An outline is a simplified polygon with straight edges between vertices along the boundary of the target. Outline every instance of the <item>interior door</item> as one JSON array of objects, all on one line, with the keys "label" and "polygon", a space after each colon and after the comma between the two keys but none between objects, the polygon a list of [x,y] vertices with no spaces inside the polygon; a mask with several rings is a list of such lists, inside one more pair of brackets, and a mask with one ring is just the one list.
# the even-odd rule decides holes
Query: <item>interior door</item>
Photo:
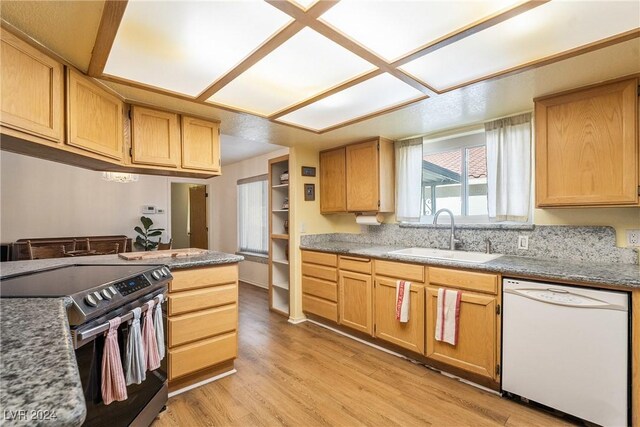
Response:
[{"label": "interior door", "polygon": [[189,217],[190,225],[190,247],[195,248],[208,249],[208,235],[206,207],[206,186],[202,185],[190,187],[189,192],[190,213]]}]

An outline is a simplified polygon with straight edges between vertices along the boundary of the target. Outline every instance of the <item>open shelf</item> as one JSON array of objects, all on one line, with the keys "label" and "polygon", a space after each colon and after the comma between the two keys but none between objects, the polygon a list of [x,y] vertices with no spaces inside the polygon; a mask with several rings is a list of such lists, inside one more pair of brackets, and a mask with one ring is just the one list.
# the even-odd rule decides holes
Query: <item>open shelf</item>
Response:
[{"label": "open shelf", "polygon": [[280,175],[289,170],[289,156],[283,156],[269,161],[269,203],[270,237],[269,260],[270,266],[269,271],[270,309],[282,315],[289,316],[290,293],[289,295],[290,277],[289,250],[290,242],[288,232],[289,209],[283,209],[283,206],[287,206],[289,194],[289,182],[281,183]]}]

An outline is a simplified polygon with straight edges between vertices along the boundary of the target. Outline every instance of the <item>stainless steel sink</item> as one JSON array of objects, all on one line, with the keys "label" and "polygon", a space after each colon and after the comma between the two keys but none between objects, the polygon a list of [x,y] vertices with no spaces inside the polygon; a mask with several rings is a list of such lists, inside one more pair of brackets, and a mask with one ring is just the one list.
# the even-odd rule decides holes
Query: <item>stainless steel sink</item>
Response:
[{"label": "stainless steel sink", "polygon": [[475,252],[456,251],[439,249],[414,247],[400,250],[390,251],[389,254],[402,255],[425,258],[444,259],[463,262],[476,263],[484,263],[498,258],[503,255],[497,254],[490,254]]}]

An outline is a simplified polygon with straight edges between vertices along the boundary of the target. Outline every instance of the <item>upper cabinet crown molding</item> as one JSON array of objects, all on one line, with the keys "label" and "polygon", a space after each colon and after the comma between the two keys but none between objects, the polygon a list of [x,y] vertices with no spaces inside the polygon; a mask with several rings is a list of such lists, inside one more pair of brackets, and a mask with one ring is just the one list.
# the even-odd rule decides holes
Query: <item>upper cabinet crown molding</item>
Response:
[{"label": "upper cabinet crown molding", "polygon": [[536,199],[538,207],[589,206],[638,206],[638,186],[640,182],[640,151],[638,139],[638,78],[632,78],[538,99],[535,103],[536,125]]},{"label": "upper cabinet crown molding", "polygon": [[0,32],[1,51],[0,72],[0,82],[2,125],[17,130],[58,143],[63,141],[64,133],[64,101],[63,66],[57,62],[2,28]]},{"label": "upper cabinet crown molding", "polygon": [[67,73],[67,144],[82,149],[121,161],[123,160],[124,131],[123,124],[123,102],[74,70],[68,68]]}]

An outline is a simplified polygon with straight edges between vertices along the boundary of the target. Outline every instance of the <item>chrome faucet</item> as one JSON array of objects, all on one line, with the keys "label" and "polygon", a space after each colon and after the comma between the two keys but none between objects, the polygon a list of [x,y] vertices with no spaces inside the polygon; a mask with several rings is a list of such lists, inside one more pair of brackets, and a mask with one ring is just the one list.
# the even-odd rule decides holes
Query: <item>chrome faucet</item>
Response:
[{"label": "chrome faucet", "polygon": [[455,238],[455,222],[453,213],[448,209],[444,208],[437,211],[434,217],[433,224],[437,226],[437,221],[440,214],[444,212],[448,213],[451,219],[450,246],[450,250],[455,250],[456,243],[460,243],[462,240]]}]

